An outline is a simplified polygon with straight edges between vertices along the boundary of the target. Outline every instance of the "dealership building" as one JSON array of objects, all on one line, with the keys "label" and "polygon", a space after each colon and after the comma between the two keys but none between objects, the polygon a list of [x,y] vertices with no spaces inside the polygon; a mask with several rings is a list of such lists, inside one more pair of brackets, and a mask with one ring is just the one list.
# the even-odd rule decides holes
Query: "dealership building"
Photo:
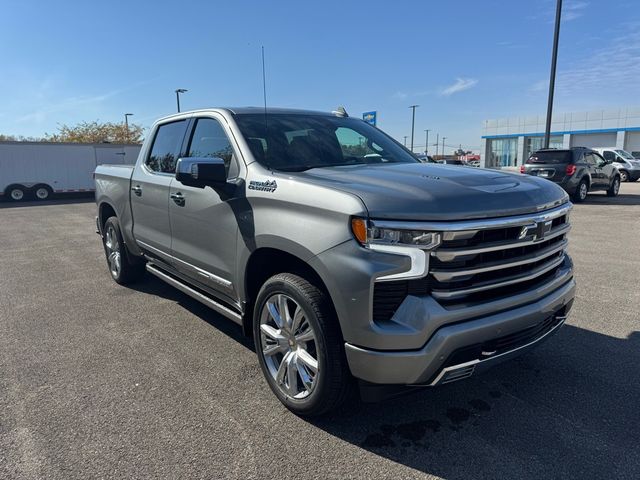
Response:
[{"label": "dealership building", "polygon": [[[640,108],[621,108],[586,112],[558,113],[552,116],[550,148],[568,148],[577,146],[592,147],[614,147],[640,153]],[[531,153],[543,147],[546,116],[541,115],[495,120],[484,120],[481,143],[481,166],[490,168],[513,167],[521,165]]]}]

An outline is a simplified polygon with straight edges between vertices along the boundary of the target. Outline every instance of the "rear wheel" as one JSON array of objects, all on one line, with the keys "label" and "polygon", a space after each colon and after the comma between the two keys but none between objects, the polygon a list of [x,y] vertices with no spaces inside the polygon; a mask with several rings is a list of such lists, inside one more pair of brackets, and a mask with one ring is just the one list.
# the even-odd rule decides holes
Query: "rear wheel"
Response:
[{"label": "rear wheel", "polygon": [[47,185],[37,185],[34,189],[34,194],[36,199],[41,201],[50,199],[53,193],[51,188]]},{"label": "rear wheel", "polygon": [[617,176],[616,176],[613,181],[612,185],[611,186],[607,191],[607,196],[612,197],[614,197],[618,195],[620,186],[621,178]]},{"label": "rear wheel", "polygon": [[589,188],[588,183],[586,179],[582,179],[577,187],[575,192],[572,197],[574,202],[578,203],[582,202],[586,199],[588,192]]},{"label": "rear wheel", "polygon": [[620,181],[623,182],[628,182],[629,180],[629,175],[627,171],[623,170],[619,170],[620,177]]},{"label": "rear wheel", "polygon": [[319,415],[337,408],[353,395],[355,383],[349,372],[344,351],[342,336],[334,313],[326,293],[300,276],[288,273],[272,276],[262,287],[258,295],[254,309],[253,328],[257,356],[264,375],[271,389],[281,402],[294,413],[308,416]]},{"label": "rear wheel", "polygon": [[8,198],[12,201],[21,201],[25,198],[26,194],[26,188],[21,185],[11,185],[7,190]]},{"label": "rear wheel", "polygon": [[113,279],[120,284],[125,284],[132,283],[141,278],[144,273],[144,262],[131,257],[126,248],[117,217],[114,216],[107,219],[103,228],[103,243],[110,273]]}]

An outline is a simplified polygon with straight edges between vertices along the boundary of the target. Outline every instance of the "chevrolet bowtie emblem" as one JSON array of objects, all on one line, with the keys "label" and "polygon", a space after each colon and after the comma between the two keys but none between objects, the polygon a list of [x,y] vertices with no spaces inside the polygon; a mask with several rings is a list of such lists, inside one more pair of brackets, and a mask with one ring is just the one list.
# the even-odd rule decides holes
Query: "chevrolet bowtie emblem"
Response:
[{"label": "chevrolet bowtie emblem", "polygon": [[551,230],[552,225],[552,221],[540,221],[533,224],[523,226],[520,231],[518,237],[521,240],[532,234],[533,234],[532,241],[542,241],[545,237]]}]

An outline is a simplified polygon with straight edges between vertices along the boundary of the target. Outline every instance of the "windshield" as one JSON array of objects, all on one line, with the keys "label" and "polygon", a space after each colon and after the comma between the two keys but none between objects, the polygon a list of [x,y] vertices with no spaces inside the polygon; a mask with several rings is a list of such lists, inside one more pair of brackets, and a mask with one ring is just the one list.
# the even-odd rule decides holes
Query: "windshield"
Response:
[{"label": "windshield", "polygon": [[558,151],[539,151],[532,154],[526,163],[551,164],[563,164],[570,163],[572,159],[572,152],[565,150]]},{"label": "windshield", "polygon": [[257,161],[268,168],[285,171],[302,171],[312,168],[364,164],[409,163],[420,163],[409,152],[381,131],[358,119],[324,115],[284,114],[270,114],[265,118],[265,114],[237,114],[234,119]]},{"label": "windshield", "polygon": [[627,152],[623,150],[615,150],[615,152],[623,158],[629,160],[635,160],[635,159],[632,155]]}]

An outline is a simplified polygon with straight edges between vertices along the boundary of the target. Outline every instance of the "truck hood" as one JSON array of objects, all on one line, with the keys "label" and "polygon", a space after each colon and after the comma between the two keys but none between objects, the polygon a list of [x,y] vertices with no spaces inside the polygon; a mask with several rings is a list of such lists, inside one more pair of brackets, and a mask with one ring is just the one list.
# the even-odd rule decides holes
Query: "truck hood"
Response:
[{"label": "truck hood", "polygon": [[372,218],[402,220],[457,220],[506,216],[538,212],[566,202],[568,197],[564,190],[547,180],[525,175],[469,167],[405,163],[362,165],[312,169],[294,175],[300,180],[315,183],[354,194],[361,198]]}]

